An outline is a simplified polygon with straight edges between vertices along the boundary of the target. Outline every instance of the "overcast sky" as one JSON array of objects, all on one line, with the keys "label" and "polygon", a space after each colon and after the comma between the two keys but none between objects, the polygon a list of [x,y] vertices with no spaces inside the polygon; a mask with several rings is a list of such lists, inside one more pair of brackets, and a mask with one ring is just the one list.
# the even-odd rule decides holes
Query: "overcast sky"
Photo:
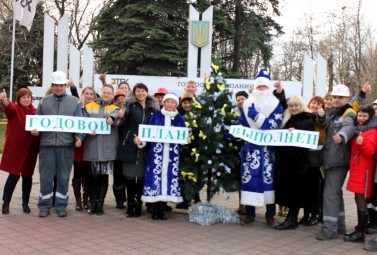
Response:
[{"label": "overcast sky", "polygon": [[[313,14],[314,22],[321,23],[328,13],[335,13],[339,18],[342,14],[342,7],[347,7],[343,10],[349,12],[354,10],[355,6],[358,2],[358,0],[280,0],[279,6],[282,16],[280,17],[276,17],[275,20],[280,24],[284,26],[283,30],[286,34],[286,36],[290,35],[304,17],[305,14]],[[366,20],[376,28],[377,28],[377,16],[376,12],[377,0],[362,0],[362,12],[364,15]]]}]

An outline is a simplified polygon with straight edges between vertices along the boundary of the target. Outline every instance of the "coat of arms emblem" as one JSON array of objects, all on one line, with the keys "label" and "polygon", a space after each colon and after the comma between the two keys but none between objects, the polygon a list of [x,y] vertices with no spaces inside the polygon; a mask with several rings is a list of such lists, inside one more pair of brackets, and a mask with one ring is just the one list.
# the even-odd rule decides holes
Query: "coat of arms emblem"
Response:
[{"label": "coat of arms emblem", "polygon": [[192,21],[191,24],[191,36],[190,41],[191,43],[199,48],[205,46],[209,41],[210,22],[208,21]]}]

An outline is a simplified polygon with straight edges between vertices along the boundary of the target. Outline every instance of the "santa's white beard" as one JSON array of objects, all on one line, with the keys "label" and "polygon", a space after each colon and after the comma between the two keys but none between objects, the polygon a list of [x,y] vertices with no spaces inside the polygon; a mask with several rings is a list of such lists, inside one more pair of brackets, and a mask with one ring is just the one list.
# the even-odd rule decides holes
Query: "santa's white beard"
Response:
[{"label": "santa's white beard", "polygon": [[[276,99],[276,97],[272,94],[271,90],[267,89],[269,90],[254,90],[250,97],[251,101],[254,105],[257,111],[262,113],[265,115],[268,113],[264,113],[264,109],[269,108],[269,107]],[[269,113],[271,113],[270,110]]]},{"label": "santa's white beard", "polygon": [[260,124],[257,125],[254,119],[250,118],[248,115],[249,107],[251,107],[254,103],[254,106],[257,112],[261,113],[265,118],[269,117],[271,113],[275,111],[279,104],[279,101],[273,94],[270,90],[266,90],[260,91],[255,89],[248,99],[244,101],[243,107],[243,111],[245,116],[248,123],[251,128],[260,128]]}]

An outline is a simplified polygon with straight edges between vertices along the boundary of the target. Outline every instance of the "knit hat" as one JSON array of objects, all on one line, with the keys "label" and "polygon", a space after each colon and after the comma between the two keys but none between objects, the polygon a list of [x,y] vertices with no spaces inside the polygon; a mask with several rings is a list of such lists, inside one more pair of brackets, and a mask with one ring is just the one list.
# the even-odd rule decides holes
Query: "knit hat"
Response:
[{"label": "knit hat", "polygon": [[261,68],[259,72],[255,78],[254,85],[253,84],[254,89],[255,89],[260,86],[267,86],[269,89],[271,86],[271,80],[270,75],[266,69],[265,68]]},{"label": "knit hat", "polygon": [[168,90],[164,88],[160,87],[161,88],[158,88],[154,94],[155,97],[157,94],[161,94],[165,95],[168,94]]},{"label": "knit hat", "polygon": [[126,94],[124,90],[120,89],[119,89],[115,92],[114,96],[114,100],[118,99],[117,98],[117,97],[122,96],[126,97]]},{"label": "knit hat", "polygon": [[164,100],[170,99],[174,100],[177,104],[177,105],[179,104],[179,100],[177,96],[173,93],[169,92],[171,93],[168,93],[165,95],[163,99],[163,103],[166,101]]}]

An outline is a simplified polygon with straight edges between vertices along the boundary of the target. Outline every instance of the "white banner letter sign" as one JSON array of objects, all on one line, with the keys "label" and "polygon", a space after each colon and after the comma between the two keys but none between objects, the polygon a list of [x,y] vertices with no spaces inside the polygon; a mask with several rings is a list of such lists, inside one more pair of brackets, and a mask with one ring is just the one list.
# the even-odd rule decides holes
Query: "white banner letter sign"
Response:
[{"label": "white banner letter sign", "polygon": [[139,125],[139,130],[138,134],[140,141],[151,142],[173,143],[182,144],[187,144],[188,134],[188,130],[187,128],[177,127],[169,127],[153,125]]},{"label": "white banner letter sign", "polygon": [[25,129],[30,131],[34,129],[38,131],[60,132],[79,133],[84,133],[91,134],[93,130],[98,134],[110,134],[112,128],[106,122],[106,118],[73,117],[75,116],[48,115],[27,115]]},{"label": "white banner letter sign", "polygon": [[305,148],[312,149],[317,149],[318,140],[319,136],[319,132],[302,130],[295,129],[291,131],[286,129],[274,130],[262,130],[249,128],[239,125],[231,125],[229,133],[235,137],[240,138],[244,140],[253,144],[259,145],[274,146],[292,146]]}]

